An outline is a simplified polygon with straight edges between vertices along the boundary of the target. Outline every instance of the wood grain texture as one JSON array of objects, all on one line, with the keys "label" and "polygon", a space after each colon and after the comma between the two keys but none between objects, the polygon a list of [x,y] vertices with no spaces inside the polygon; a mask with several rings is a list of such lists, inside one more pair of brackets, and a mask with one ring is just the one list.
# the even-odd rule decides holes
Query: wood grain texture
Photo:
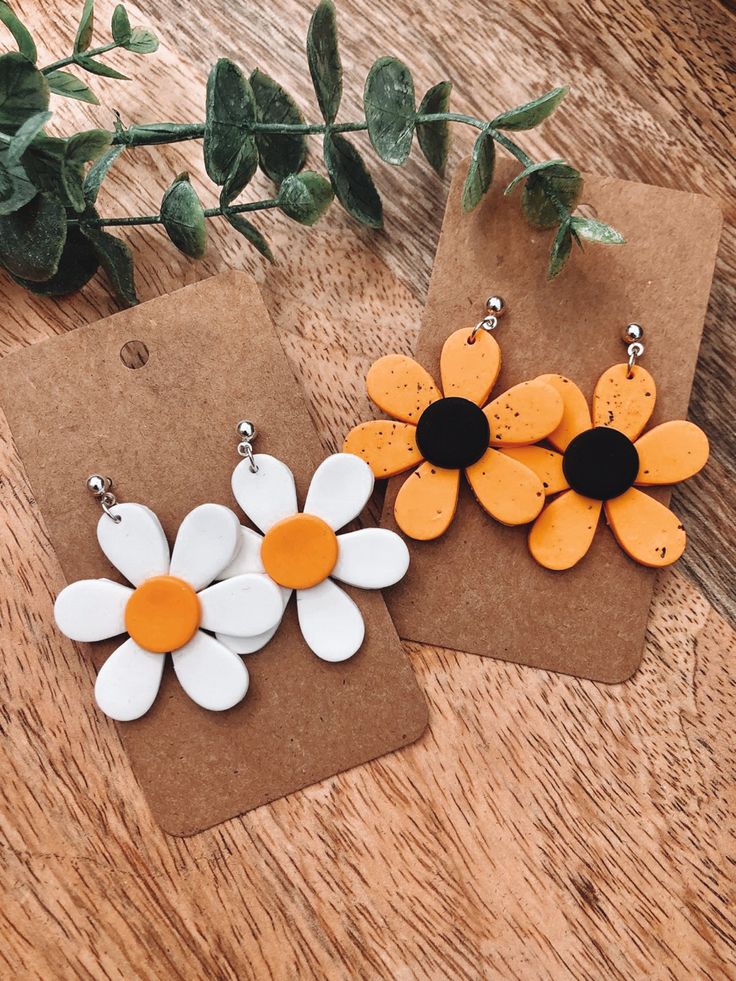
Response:
[{"label": "wood grain texture", "polygon": [[[687,562],[659,578],[643,667],[631,683],[610,688],[435,649],[410,645],[412,661],[430,702],[431,729],[417,745],[187,840],[168,839],[152,822],[111,723],[91,710],[91,670],[74,646],[50,629],[52,600],[61,576],[4,422],[0,426],[0,533],[2,673],[0,973],[18,978],[292,978],[297,977],[736,978],[734,906],[735,637],[722,615],[734,568],[729,464],[733,457],[734,209],[728,148],[733,142],[732,94],[727,74],[735,34],[733,16],[717,3],[576,2],[503,4],[444,0],[421,12],[404,0],[367,6],[348,0],[339,6],[347,84],[344,119],[356,111],[364,74],[374,56],[391,50],[412,65],[420,90],[442,77],[454,77],[456,108],[484,113],[520,102],[561,79],[571,82],[576,96],[557,121],[529,135],[527,143],[537,155],[565,155],[587,169],[709,192],[722,202],[726,224],[691,413],[716,444],[706,483],[680,493],[678,506],[692,537]],[[275,215],[262,221],[283,261],[271,271],[220,222],[212,222],[209,257],[197,265],[178,255],[156,228],[128,233],[137,254],[141,296],[147,298],[233,265],[258,274],[288,355],[299,370],[326,448],[336,449],[347,426],[366,416],[363,370],[376,355],[413,346],[446,192],[416,155],[402,171],[372,164],[387,203],[387,231],[377,236],[357,229],[336,209],[329,225],[306,231]],[[310,8],[291,0],[264,7],[216,0],[204,5],[152,0],[145,17],[166,41],[166,49],[148,59],[118,58],[137,78],[129,85],[93,79],[104,107],[60,106],[59,132],[85,119],[108,123],[113,105],[129,120],[201,118],[206,70],[221,53],[275,74],[312,107],[302,48]],[[102,317],[115,308],[100,280],[68,301],[32,298],[1,279],[0,354]],[[209,203],[215,201],[201,167],[199,144],[138,151],[121,160],[99,203],[106,214],[157,210],[161,190],[185,166]],[[23,0],[16,7],[39,36],[44,62],[71,49],[77,3]],[[101,0],[99,22],[108,22],[113,3]],[[470,144],[459,131],[454,162]]]}]

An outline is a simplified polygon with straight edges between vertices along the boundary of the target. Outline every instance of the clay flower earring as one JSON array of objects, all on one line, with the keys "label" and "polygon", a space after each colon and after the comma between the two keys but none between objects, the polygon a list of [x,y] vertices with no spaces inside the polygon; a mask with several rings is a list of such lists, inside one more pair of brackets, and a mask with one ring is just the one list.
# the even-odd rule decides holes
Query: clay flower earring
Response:
[{"label": "clay flower earring", "polygon": [[[238,452],[244,458],[232,474],[232,489],[239,506],[261,532],[240,528],[240,547],[232,563],[219,574],[221,580],[255,573],[274,588],[276,583],[281,589],[280,615],[296,590],[297,613],[303,637],[312,652],[325,661],[336,662],[351,658],[362,646],[365,630],[363,617],[355,601],[333,580],[364,589],[381,589],[394,584],[404,576],[409,566],[409,551],[400,536],[386,529],[368,528],[340,534],[336,533],[360,514],[373,491],[374,479],[369,466],[357,457],[346,453],[330,455],[319,465],[312,478],[302,512],[299,512],[294,478],[288,466],[268,454],[253,454],[252,445],[256,432],[253,424],[245,419],[237,425],[240,441]],[[278,621],[257,637],[223,629],[216,637],[233,652],[246,655],[262,649],[278,629]]]},{"label": "clay flower earring", "polygon": [[379,408],[398,421],[371,421],[360,424],[347,435],[343,450],[366,459],[376,477],[386,478],[417,468],[401,487],[394,505],[395,520],[405,535],[418,540],[436,539],[448,529],[456,510],[461,474],[463,470],[477,499],[486,512],[506,526],[529,523],[539,514],[544,502],[544,484],[535,472],[505,449],[536,443],[558,427],[564,406],[556,388],[541,380],[519,383],[486,405],[501,368],[501,349],[491,334],[505,308],[501,298],[493,296],[486,302],[487,315],[476,327],[457,330],[446,339],[440,358],[441,391],[427,371],[414,360],[398,354],[380,358],[371,367],[365,380],[369,397]]},{"label": "clay flower earring", "polygon": [[55,619],[61,631],[73,640],[91,643],[127,633],[130,637],[109,656],[98,673],[95,688],[96,704],[110,717],[122,722],[137,719],[151,708],[160,687],[166,654],[170,652],[176,677],[189,697],[203,708],[220,712],[240,702],[247,692],[249,679],[243,660],[205,631],[257,634],[273,627],[280,620],[282,608],[279,590],[263,576],[244,575],[210,586],[224,567],[231,562],[239,546],[240,528],[236,515],[224,506],[206,503],[196,508],[183,519],[171,554],[161,523],[151,509],[136,503],[118,504],[111,490],[111,480],[96,475],[89,478],[88,487],[104,508],[97,527],[98,544],[113,566],[132,584],[132,588],[107,579],[81,580],[64,588],[55,602]]},{"label": "clay flower earring", "polygon": [[593,393],[592,418],[583,394],[574,383],[560,375],[543,375],[538,379],[557,388],[564,401],[564,414],[560,425],[547,439],[561,454],[535,447],[540,473],[546,473],[550,493],[563,492],[546,506],[529,532],[529,548],[536,561],[550,570],[570,569],[585,556],[593,540],[602,507],[617,542],[632,559],[646,566],[663,567],[674,563],[684,552],[687,536],[678,518],[666,507],[637,487],[675,484],[696,474],[707,463],[709,448],[707,437],[696,425],[684,420],[665,422],[641,435],[655,407],[656,389],[653,377],[635,361],[644,353],[643,330],[638,324],[629,324],[622,335],[628,346],[629,362],[611,366],[600,378]]}]

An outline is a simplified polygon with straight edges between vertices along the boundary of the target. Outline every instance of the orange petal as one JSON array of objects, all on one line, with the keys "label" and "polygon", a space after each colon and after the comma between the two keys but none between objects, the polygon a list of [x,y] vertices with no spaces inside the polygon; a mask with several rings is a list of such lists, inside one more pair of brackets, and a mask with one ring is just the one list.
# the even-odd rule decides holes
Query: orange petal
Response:
[{"label": "orange petal", "polygon": [[385,412],[395,418],[408,423],[416,424],[424,409],[433,402],[441,398],[441,394],[428,372],[411,358],[400,355],[390,355],[378,359],[369,369],[366,380],[367,392],[372,401]]},{"label": "orange petal", "polygon": [[535,473],[543,483],[545,494],[549,496],[569,488],[562,469],[563,456],[555,451],[539,446],[524,446],[505,449],[501,452],[523,464]]},{"label": "orange petal", "polygon": [[636,483],[641,485],[672,484],[687,479],[701,470],[707,461],[709,453],[709,445],[707,437],[701,429],[692,423],[684,420],[676,420],[661,424],[644,434],[635,444],[639,457],[640,465]]},{"label": "orange petal", "polygon": [[394,515],[398,525],[405,534],[416,540],[430,540],[441,536],[448,528],[456,511],[459,487],[460,471],[442,469],[425,462],[407,479],[400,489],[394,505]]},{"label": "orange petal", "polygon": [[530,522],[539,514],[544,503],[544,488],[541,480],[532,470],[513,458],[490,448],[479,461],[466,469],[466,475],[473,491],[480,504],[493,518],[506,525],[517,525]]},{"label": "orange petal", "polygon": [[592,425],[590,412],[585,396],[575,383],[560,374],[547,374],[538,376],[536,380],[550,385],[556,389],[563,401],[563,412],[562,419],[558,427],[547,436],[548,441],[559,450],[564,452],[571,440],[582,432],[590,429]]},{"label": "orange petal", "polygon": [[344,442],[343,451],[363,458],[370,466],[376,478],[387,478],[401,473],[422,461],[422,457],[416,443],[416,427],[403,423],[379,420],[366,422],[357,426],[349,433]]},{"label": "orange petal", "polygon": [[490,446],[514,446],[534,443],[544,438],[559,425],[563,411],[563,401],[557,391],[550,385],[536,381],[528,381],[515,386],[494,400],[483,410],[488,418],[491,432]]},{"label": "orange petal", "polygon": [[480,330],[472,343],[468,343],[473,329],[468,328],[456,331],[447,338],[442,350],[440,364],[443,392],[446,397],[453,396],[465,398],[480,406],[486,402],[499,374],[501,365],[501,352],[498,343],[488,332]]},{"label": "orange petal", "polygon": [[605,507],[607,520],[618,543],[631,558],[644,565],[652,567],[662,567],[670,565],[679,559],[685,549],[686,535],[683,527],[679,520],[668,508],[648,495],[632,487],[622,495],[606,502]]},{"label": "orange petal", "polygon": [[597,527],[601,509],[601,502],[578,494],[571,489],[546,505],[540,516],[535,522],[529,534],[529,548],[534,559],[547,569],[559,571],[571,568],[585,556],[590,547]]},{"label": "orange petal", "polygon": [[645,369],[638,365],[634,366],[632,376],[628,378],[628,364],[616,364],[603,373],[596,386],[593,397],[593,421],[595,426],[607,426],[617,429],[633,440],[639,436],[649,419],[654,409],[656,398],[656,386],[653,378]]}]

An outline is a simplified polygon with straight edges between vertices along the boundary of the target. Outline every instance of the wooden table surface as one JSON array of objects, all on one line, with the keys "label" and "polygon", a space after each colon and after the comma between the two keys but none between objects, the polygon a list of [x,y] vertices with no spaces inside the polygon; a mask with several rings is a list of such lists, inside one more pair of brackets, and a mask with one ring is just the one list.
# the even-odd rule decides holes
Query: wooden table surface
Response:
[{"label": "wooden table surface", "polygon": [[[583,169],[707,192],[722,202],[726,223],[690,412],[715,443],[707,473],[675,496],[692,540],[686,560],[659,577],[643,666],[631,683],[608,687],[418,645],[406,645],[430,705],[430,730],[412,747],[189,839],[171,839],[154,826],[111,722],[92,709],[90,664],[51,628],[52,600],[62,579],[3,418],[1,425],[0,535],[2,671],[2,878],[0,976],[11,978],[638,978],[736,978],[734,907],[736,715],[732,585],[734,400],[734,101],[728,76],[736,34],[733,11],[711,0],[614,0],[508,3],[444,0],[420,7],[405,0],[342,1],[339,14],[346,79],[343,120],[357,112],[366,70],[377,55],[392,51],[412,66],[419,90],[447,76],[455,80],[455,108],[488,116],[565,81],[573,92],[554,120],[524,139],[535,155],[567,157]],[[386,199],[385,233],[361,231],[337,209],[311,232],[271,214],[263,222],[282,261],[270,270],[219,221],[211,223],[209,256],[199,265],[182,258],[155,227],[131,232],[143,300],[231,266],[251,270],[261,280],[285,349],[300,371],[325,448],[336,448],[346,427],[365,412],[362,374],[374,355],[413,344],[425,299],[446,189],[416,154],[403,170],[371,164]],[[87,119],[109,126],[113,106],[129,121],[201,120],[206,73],[215,56],[226,55],[279,77],[316,119],[302,46],[311,8],[300,0],[264,4],[151,0],[139,18],[160,33],[164,48],[146,59],[117,54],[114,62],[135,75],[130,84],[93,79],[104,105],[96,109],[60,102],[55,126],[67,131]],[[0,354],[103,317],[116,309],[102,281],[61,302],[33,298],[0,278]],[[163,188],[185,166],[211,202],[197,144],[133,151],[121,162],[100,203],[104,214],[156,211]],[[38,36],[44,64],[70,51],[79,4],[70,0],[21,0],[14,5]],[[453,164],[469,149],[470,135],[457,127]],[[99,0],[100,25],[108,25],[113,3]]]}]

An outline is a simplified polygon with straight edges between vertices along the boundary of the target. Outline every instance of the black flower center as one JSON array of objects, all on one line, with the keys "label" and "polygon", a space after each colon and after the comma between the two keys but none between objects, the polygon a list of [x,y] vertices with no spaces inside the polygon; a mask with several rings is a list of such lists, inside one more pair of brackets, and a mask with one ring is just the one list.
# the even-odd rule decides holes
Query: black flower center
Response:
[{"label": "black flower center", "polygon": [[416,440],[423,457],[432,464],[442,469],[461,469],[476,463],[488,449],[490,438],[490,429],[488,419],[480,408],[469,400],[458,397],[447,397],[432,403],[422,413],[417,426]]},{"label": "black flower center", "polygon": [[587,497],[604,501],[620,496],[633,485],[639,470],[639,455],[634,445],[628,437],[616,429],[605,427],[596,427],[581,433],[572,440],[566,449],[563,460],[563,471],[569,485],[580,494]]}]

